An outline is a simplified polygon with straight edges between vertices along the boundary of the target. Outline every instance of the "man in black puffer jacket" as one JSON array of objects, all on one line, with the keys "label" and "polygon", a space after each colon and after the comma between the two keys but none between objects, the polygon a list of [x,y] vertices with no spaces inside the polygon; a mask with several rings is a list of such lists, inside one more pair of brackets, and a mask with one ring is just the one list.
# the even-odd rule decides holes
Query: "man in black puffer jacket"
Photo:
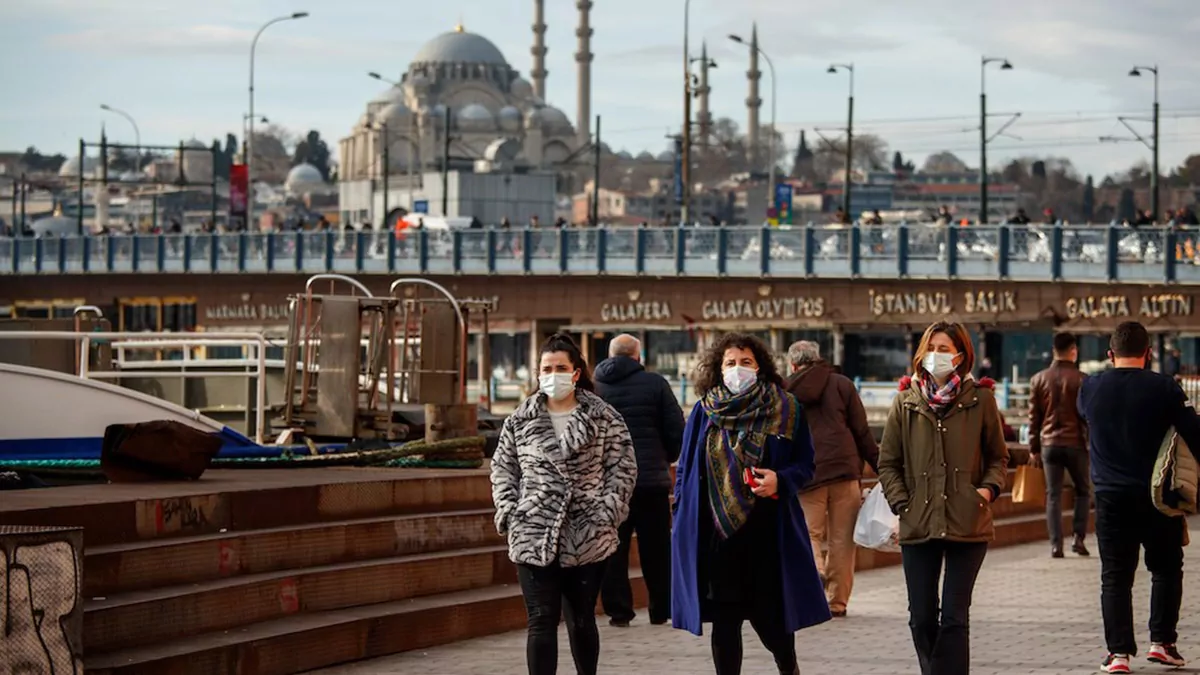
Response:
[{"label": "man in black puffer jacket", "polygon": [[646,371],[640,361],[641,342],[632,335],[622,334],[611,340],[609,350],[610,358],[596,365],[593,376],[597,393],[622,415],[631,434],[636,454],[638,469],[637,483],[631,500],[629,516],[619,531],[620,547],[610,560],[601,595],[604,609],[613,626],[626,627],[635,616],[628,573],[631,538],[636,529],[643,578],[648,589],[650,622],[663,625],[670,619],[670,493],[672,485],[670,466],[680,455],[684,425],[683,413],[670,386],[662,376]]}]

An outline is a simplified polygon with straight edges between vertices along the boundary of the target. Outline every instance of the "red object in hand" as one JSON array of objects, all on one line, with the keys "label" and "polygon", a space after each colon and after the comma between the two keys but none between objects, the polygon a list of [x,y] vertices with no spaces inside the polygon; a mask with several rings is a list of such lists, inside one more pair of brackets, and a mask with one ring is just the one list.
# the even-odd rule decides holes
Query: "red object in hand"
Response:
[{"label": "red object in hand", "polygon": [[[757,488],[760,484],[752,468],[746,468],[744,471],[744,481],[751,489]],[[778,492],[770,497],[772,499],[778,499]]]}]

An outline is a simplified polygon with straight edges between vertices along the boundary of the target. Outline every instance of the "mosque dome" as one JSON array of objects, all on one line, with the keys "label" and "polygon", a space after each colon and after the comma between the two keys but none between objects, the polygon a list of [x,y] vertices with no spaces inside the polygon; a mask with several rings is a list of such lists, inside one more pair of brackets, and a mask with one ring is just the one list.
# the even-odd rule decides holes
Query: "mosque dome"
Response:
[{"label": "mosque dome", "polygon": [[665,150],[657,156],[656,160],[660,162],[670,162],[674,160],[675,156],[673,151],[669,150]]},{"label": "mosque dome", "polygon": [[544,128],[552,132],[567,131],[571,131],[571,122],[564,112],[556,108],[550,106],[546,106],[541,109],[540,115]]},{"label": "mosque dome", "polygon": [[290,170],[285,181],[285,186],[288,192],[294,195],[299,195],[321,190],[325,187],[325,182],[319,170],[313,165],[306,163],[301,163]]},{"label": "mosque dome", "polygon": [[654,155],[653,155],[647,151],[642,151],[644,152],[639,153],[636,159],[640,162],[651,162],[655,160]]},{"label": "mosque dome", "polygon": [[[72,155],[60,166],[59,173],[59,177],[77,177],[80,172],[80,159],[78,155]],[[98,159],[90,156],[85,156],[84,161],[84,171],[85,175],[92,175],[99,165]]]},{"label": "mosque dome", "polygon": [[516,107],[510,106],[505,106],[499,110],[498,116],[501,129],[507,132],[512,132],[519,131],[522,125],[522,114]]},{"label": "mosque dome", "polygon": [[386,104],[396,102],[403,102],[405,98],[405,93],[400,87],[394,86],[390,86],[376,96],[371,102],[379,104]]},{"label": "mosque dome", "polygon": [[403,102],[398,101],[390,103],[380,110],[378,119],[383,120],[386,124],[393,125],[398,122],[408,122],[411,112]]},{"label": "mosque dome", "polygon": [[187,181],[191,183],[207,183],[211,181],[213,176],[213,157],[208,147],[198,140],[193,139],[183,144],[184,151],[182,155],[183,172]]},{"label": "mosque dome", "polygon": [[456,118],[459,128],[478,131],[490,131],[495,129],[496,121],[491,112],[483,105],[476,103],[472,103],[464,106],[456,112]]},{"label": "mosque dome", "polygon": [[501,51],[489,40],[477,34],[467,32],[460,26],[454,31],[442,34],[434,38],[419,49],[413,59],[413,63],[462,63],[500,65],[507,66],[507,62]]},{"label": "mosque dome", "polygon": [[534,94],[532,84],[523,78],[516,78],[510,85],[511,94],[519,100],[527,100],[533,98]]}]

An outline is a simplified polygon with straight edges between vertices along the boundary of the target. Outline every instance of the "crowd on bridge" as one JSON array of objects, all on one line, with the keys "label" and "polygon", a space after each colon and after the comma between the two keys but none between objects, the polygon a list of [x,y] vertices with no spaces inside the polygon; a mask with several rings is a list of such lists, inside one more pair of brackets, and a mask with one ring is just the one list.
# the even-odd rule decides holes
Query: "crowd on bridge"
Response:
[{"label": "crowd on bridge", "polygon": [[[755,336],[735,333],[718,338],[699,358],[694,380],[698,401],[686,416],[665,380],[642,367],[639,339],[625,334],[611,340],[608,359],[590,369],[576,343],[566,334],[553,335],[541,347],[537,390],[505,421],[491,465],[495,523],[516,566],[528,616],[526,656],[530,675],[555,674],[558,661],[558,624],[563,617],[576,672],[597,674],[601,649],[594,608],[599,598],[612,626],[629,629],[636,616],[629,578],[630,550],[635,532],[651,624],[668,624],[699,636],[710,623],[711,656],[717,675],[741,673],[743,623],[748,620],[782,675],[838,671],[815,655],[797,655],[794,633],[831,620],[848,621],[858,535],[865,519],[892,531],[875,549],[899,550],[908,594],[912,643],[921,675],[964,675],[970,671],[969,610],[975,583],[995,533],[991,509],[1009,483],[1010,449],[990,379],[978,373],[970,332],[961,324],[941,320],[925,328],[877,443],[854,385],[820,357],[818,344],[802,340],[778,356]],[[1149,662],[1176,668],[1186,664],[1176,645],[1187,531],[1183,516],[1196,510],[1196,462],[1188,448],[1200,448],[1200,420],[1175,379],[1152,370],[1151,341],[1144,325],[1127,321],[1110,336],[1110,370],[1086,378],[1079,370],[1074,336],[1055,334],[1053,362],[1031,381],[1029,461],[1018,476],[1044,468],[1051,557],[1064,558],[1061,499],[1065,472],[1074,480],[1076,496],[1071,551],[1090,556],[1084,540],[1094,493],[1103,617],[1104,673],[1130,673],[1138,652],[1132,615],[1132,589],[1141,549],[1152,577]],[[862,482],[868,467],[879,476],[871,495],[884,509],[863,508]]]}]

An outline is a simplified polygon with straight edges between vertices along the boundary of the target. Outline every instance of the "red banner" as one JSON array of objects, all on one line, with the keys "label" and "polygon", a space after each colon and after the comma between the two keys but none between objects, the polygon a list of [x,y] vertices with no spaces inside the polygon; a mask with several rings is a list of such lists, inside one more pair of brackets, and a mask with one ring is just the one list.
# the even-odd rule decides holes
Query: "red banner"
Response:
[{"label": "red banner", "polygon": [[247,222],[249,198],[248,169],[246,164],[234,164],[230,168],[230,205],[229,222],[231,231],[240,231],[246,229]]}]

